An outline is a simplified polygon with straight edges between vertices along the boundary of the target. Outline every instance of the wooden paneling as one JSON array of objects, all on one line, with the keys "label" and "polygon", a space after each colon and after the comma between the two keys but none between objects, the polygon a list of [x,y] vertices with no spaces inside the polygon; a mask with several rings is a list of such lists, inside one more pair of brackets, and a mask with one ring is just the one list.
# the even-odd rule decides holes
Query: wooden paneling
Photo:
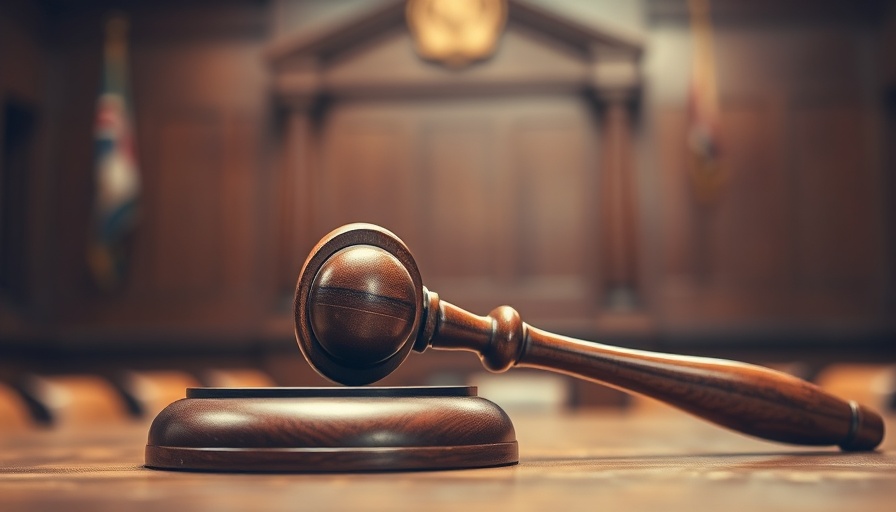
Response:
[{"label": "wooden paneling", "polygon": [[695,286],[721,286],[730,288],[769,289],[787,285],[792,278],[792,179],[787,165],[788,145],[783,140],[788,113],[775,105],[760,100],[726,101],[721,115],[723,138],[723,171],[726,175],[717,202],[707,206],[699,205],[694,197],[685,137],[688,124],[684,108],[677,106],[657,109],[657,137],[658,171],[662,184],[662,215],[664,251],[664,272],[667,279],[690,281]]},{"label": "wooden paneling", "polygon": [[29,249],[34,246],[30,243],[28,229],[34,223],[30,217],[29,199],[33,196],[35,161],[34,157],[37,131],[36,106],[8,100],[0,105],[0,297],[7,298],[20,305],[28,303],[31,295]]},{"label": "wooden paneling", "polygon": [[685,287],[693,279],[695,235],[691,220],[693,199],[689,185],[689,176],[687,166],[687,149],[684,139],[686,124],[686,115],[684,109],[679,107],[655,108],[654,115],[654,133],[653,146],[656,153],[657,167],[655,179],[660,183],[657,200],[660,204],[659,213],[661,227],[659,232],[662,239],[662,268],[660,269],[665,289]]},{"label": "wooden paneling", "polygon": [[722,130],[724,134],[725,171],[729,176],[716,211],[700,212],[696,215],[707,217],[711,240],[707,248],[707,262],[713,283],[743,290],[775,290],[788,285],[792,262],[788,240],[792,235],[793,224],[788,222],[790,182],[783,163],[778,141],[782,137],[781,116],[771,105],[749,102],[731,102],[723,106]]},{"label": "wooden paneling", "polygon": [[562,118],[532,119],[516,127],[512,147],[517,149],[513,159],[513,178],[503,186],[517,187],[519,192],[516,210],[519,214],[516,224],[518,245],[519,275],[525,277],[582,278],[593,282],[594,263],[591,242],[596,229],[594,201],[597,170],[589,159],[589,147],[597,142],[586,138],[593,136],[577,119]]},{"label": "wooden paneling", "polygon": [[45,77],[44,63],[46,56],[43,46],[43,17],[40,7],[36,3],[25,0],[7,0],[0,5],[0,62],[4,63],[0,71],[0,96],[10,96],[29,101],[35,101],[41,98],[42,81]]},{"label": "wooden paneling", "polygon": [[896,267],[890,263],[896,260],[896,82],[888,90],[886,109],[886,116],[884,138],[884,178],[882,182],[882,194],[884,205],[884,216],[886,245],[884,271],[885,284],[884,301],[884,306],[881,311],[884,321],[892,330],[896,330]]},{"label": "wooden paneling", "polygon": [[222,281],[232,294],[250,298],[259,293],[257,261],[259,244],[264,239],[257,234],[262,220],[263,203],[259,199],[259,185],[263,180],[264,173],[261,167],[261,148],[262,126],[256,113],[236,113],[229,116],[225,125],[225,140],[227,145],[224,151],[223,169],[218,179],[220,181],[222,230],[221,253],[228,255],[222,262],[223,275]]},{"label": "wooden paneling", "polygon": [[310,180],[315,186],[296,201],[312,203],[314,230],[321,234],[343,223],[362,220],[379,223],[398,234],[413,250],[428,286],[447,298],[482,310],[507,300],[536,314],[571,307],[578,311],[593,309],[595,281],[594,240],[596,229],[597,138],[591,106],[579,95],[551,95],[502,98],[459,98],[436,101],[347,101],[333,106],[323,124],[321,165]]},{"label": "wooden paneling", "polygon": [[283,124],[282,134],[274,143],[280,145],[279,159],[273,162],[274,172],[269,182],[262,187],[269,202],[266,217],[269,221],[268,240],[272,249],[268,262],[274,265],[275,270],[267,277],[272,280],[272,286],[285,304],[291,301],[290,294],[295,288],[295,283],[305,259],[316,242],[314,238],[318,233],[312,224],[315,198],[319,193],[309,197],[307,192],[315,187],[311,170],[317,163],[319,137],[306,110],[290,114]]},{"label": "wooden paneling", "polygon": [[494,128],[490,129],[488,120],[469,119],[465,122],[430,123],[425,131],[422,146],[424,153],[421,170],[425,175],[426,184],[423,190],[427,203],[424,210],[426,231],[432,231],[424,243],[432,277],[454,279],[475,278],[488,279],[498,268],[494,257],[497,247],[496,230],[508,227],[495,225],[495,210],[507,205],[496,204],[493,153],[489,149],[495,147]]},{"label": "wooden paneling", "polygon": [[381,124],[364,120],[357,121],[334,119],[324,141],[326,149],[323,169],[316,180],[319,188],[314,196],[306,196],[306,200],[312,201],[319,213],[315,217],[318,231],[328,231],[349,222],[370,222],[392,227],[396,232],[407,231],[416,212],[414,205],[414,194],[416,190],[413,172],[409,165],[407,148],[409,143],[400,123],[387,121]]},{"label": "wooden paneling", "polygon": [[862,110],[855,105],[821,104],[796,107],[793,111],[793,157],[797,216],[795,229],[797,258],[800,263],[796,271],[798,287],[811,289],[826,288],[834,290],[867,289],[880,274],[878,255],[880,249],[876,174],[868,155],[869,139]]},{"label": "wooden paneling", "polygon": [[663,167],[664,230],[666,234],[663,286],[666,321],[678,326],[719,325],[788,326],[833,325],[840,321],[866,322],[875,315],[881,285],[875,276],[881,276],[880,206],[875,168],[871,160],[867,121],[859,107],[837,101],[807,104],[799,101],[783,102],[759,98],[722,102],[723,160],[727,179],[717,204],[701,207],[692,200],[683,135],[686,121],[684,110],[677,107],[658,110],[658,148]]},{"label": "wooden paneling", "polygon": [[212,116],[198,116],[194,118],[176,119],[164,122],[160,128],[156,174],[147,176],[147,180],[156,182],[151,204],[147,205],[152,241],[152,267],[150,283],[154,292],[190,295],[215,293],[223,282],[222,259],[214,256],[222,253],[223,226],[222,222],[223,204],[221,190],[223,159],[223,143],[220,123]]},{"label": "wooden paneling", "polygon": [[260,194],[268,178],[264,155],[268,113],[265,95],[265,70],[258,51],[265,40],[262,3],[234,1],[209,9],[196,2],[182,10],[173,4],[135,5],[132,11],[129,65],[139,168],[142,178],[140,223],[134,236],[132,264],[126,286],[112,294],[102,294],[89,282],[84,259],[92,187],[94,106],[101,76],[103,6],[91,2],[47,7],[47,135],[42,141],[47,169],[52,178],[39,192],[48,205],[43,229],[35,229],[49,240],[40,271],[45,275],[53,313],[46,320],[60,336],[103,343],[110,339],[177,339],[197,337],[236,338],[250,331],[250,325],[268,306],[260,296],[270,297],[270,279],[260,279],[262,245],[273,237],[265,227],[266,207],[272,200]]},{"label": "wooden paneling", "polygon": [[[375,221],[397,232],[415,252],[427,285],[450,300],[480,313],[508,301],[538,325],[564,321],[588,335],[602,328],[594,319],[612,316],[599,299],[611,277],[602,259],[601,225],[612,220],[602,210],[603,170],[617,157],[604,146],[607,104],[591,93],[599,80],[596,56],[557,33],[514,17],[494,57],[463,70],[449,70],[416,58],[402,22],[393,20],[355,48],[351,37],[319,61],[315,81],[299,84],[325,94],[283,98],[278,77],[297,70],[267,69],[263,51],[272,40],[264,23],[276,6],[252,0],[234,0],[212,4],[203,1],[134,3],[131,66],[144,206],[129,286],[116,295],[102,296],[88,282],[84,259],[93,163],[92,124],[99,79],[105,2],[45,2],[45,14],[19,1],[0,22],[0,100],[18,97],[37,107],[39,124],[29,253],[36,322],[49,326],[46,338],[151,339],[156,331],[182,338],[289,338],[291,331],[288,303],[301,263],[319,237],[346,221]],[[708,209],[694,204],[685,143],[689,40],[683,1],[646,1],[650,47],[644,58],[644,88],[631,104],[624,142],[634,179],[633,266],[644,301],[642,315],[664,334],[688,336],[714,328],[730,333],[838,330],[843,339],[893,326],[894,282],[887,258],[893,254],[892,181],[884,167],[893,136],[881,133],[879,77],[887,72],[877,61],[876,1],[870,11],[826,1],[820,10],[802,1],[778,6],[721,1],[716,34],[726,181],[719,203]],[[673,3],[675,15],[655,15]]]},{"label": "wooden paneling", "polygon": [[151,131],[144,140],[155,142],[145,149],[144,168],[154,172],[143,172],[144,192],[133,292],[136,296],[162,296],[166,294],[198,300],[223,293],[248,292],[252,285],[257,215],[258,144],[258,122],[250,116],[230,115],[213,111],[165,116],[157,123],[144,124]]}]

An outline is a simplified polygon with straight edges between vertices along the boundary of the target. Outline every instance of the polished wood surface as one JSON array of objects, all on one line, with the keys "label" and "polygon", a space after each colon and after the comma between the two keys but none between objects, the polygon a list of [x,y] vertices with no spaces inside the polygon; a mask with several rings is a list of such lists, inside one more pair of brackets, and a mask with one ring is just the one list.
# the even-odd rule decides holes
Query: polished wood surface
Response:
[{"label": "polished wood surface", "polygon": [[838,398],[801,379],[763,367],[728,360],[682,356],[625,349],[558,336],[523,324],[521,329],[525,332],[524,349],[515,364],[521,367],[532,367],[559,371],[652,397],[725,427],[762,438],[782,442],[811,445],[837,445],[846,450],[871,450],[877,447],[884,435],[884,425],[879,413],[864,405]]},{"label": "polished wood surface", "polygon": [[[383,250],[372,247],[351,247],[326,259],[315,275],[315,279],[309,294],[310,322],[317,338],[328,353],[350,364],[356,360],[364,364],[371,361],[382,361],[394,355],[402,348],[418,321],[415,296],[418,292],[410,275],[399,260]],[[383,288],[357,290],[356,286],[359,282],[384,284]],[[383,272],[391,277],[384,280],[376,279]],[[368,300],[372,294],[374,301]]]},{"label": "polished wood surface", "polygon": [[294,511],[297,507],[318,510],[513,510],[524,511],[563,510],[690,511],[710,508],[735,512],[769,509],[814,512],[857,510],[872,512],[891,510],[896,486],[896,457],[892,438],[876,453],[846,453],[830,450],[773,446],[719,429],[666,409],[646,414],[612,410],[574,414],[535,415],[511,413],[520,443],[520,465],[502,468],[411,473],[288,475],[209,474],[156,471],[142,468],[147,424],[116,428],[100,427],[77,431],[33,431],[0,436],[0,506],[5,510],[192,510],[250,509]]},{"label": "polished wood surface", "polygon": [[393,372],[410,353],[423,316],[424,296],[421,276],[411,252],[400,239],[383,228],[370,224],[350,224],[333,231],[318,243],[305,261],[296,286],[294,298],[294,325],[299,348],[315,369],[329,379],[345,385],[358,386],[377,381]]},{"label": "polished wood surface", "polygon": [[150,427],[145,454],[146,466],[158,469],[213,471],[274,472],[343,472],[448,469],[498,466],[518,463],[518,447],[512,423],[505,412],[492,402],[479,397],[474,386],[443,387],[285,388],[192,388],[187,390],[187,398],[172,403],[157,416]]},{"label": "polished wood surface", "polygon": [[[885,427],[879,414],[868,407],[830,395],[811,383],[770,369],[726,360],[669,355],[614,347],[552,334],[523,323],[517,310],[503,305],[482,318],[440,299],[439,295],[422,288],[420,274],[405,244],[390,231],[371,224],[352,224],[336,229],[321,240],[306,261],[295,293],[296,338],[308,362],[326,377],[336,381],[355,385],[373,382],[392,372],[407,356],[400,343],[421,353],[428,348],[477,352],[487,369],[499,373],[516,366],[546,369],[584,378],[655,398],[720,425],[764,439],[805,445],[837,445],[846,450],[872,450],[882,441]],[[340,339],[338,354],[330,350],[315,323],[315,312],[322,306],[314,301],[323,298],[340,313],[341,332],[327,321],[326,339]],[[326,298],[313,294],[318,281],[340,284],[329,288]],[[381,352],[364,345],[379,342],[386,348]],[[404,321],[408,328],[396,330],[394,323]],[[407,263],[403,273],[394,268],[399,262]],[[371,266],[386,261],[381,273]],[[418,305],[422,295],[426,297],[425,311]],[[352,355],[351,345],[356,343],[358,350]]]}]

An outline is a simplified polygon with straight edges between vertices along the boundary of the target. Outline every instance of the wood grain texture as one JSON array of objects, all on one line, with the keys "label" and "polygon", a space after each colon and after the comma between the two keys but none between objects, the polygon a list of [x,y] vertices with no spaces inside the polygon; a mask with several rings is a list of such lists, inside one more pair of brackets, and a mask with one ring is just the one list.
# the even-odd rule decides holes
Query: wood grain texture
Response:
[{"label": "wood grain texture", "polygon": [[[353,248],[338,252],[325,261],[318,271],[309,293],[310,322],[316,338],[329,354],[350,364],[358,360],[362,363],[384,361],[401,349],[415,324],[416,306],[414,283],[400,261],[385,251],[374,247]],[[391,274],[391,278],[386,280],[379,279],[381,273]]]},{"label": "wood grain texture", "polygon": [[872,450],[878,446],[884,436],[884,424],[879,414],[866,407],[834,397],[812,384],[785,374],[757,366],[725,360],[670,355],[623,349],[561,337],[528,326],[526,330],[525,351],[515,364],[559,371],[652,397],[707,420],[734,430],[758,437],[781,442],[810,445],[838,445],[845,450]]},{"label": "wood grain texture", "polygon": [[[359,223],[347,225],[332,231],[319,242],[304,263],[297,284],[294,299],[295,332],[302,353],[312,364],[313,368],[327,378],[348,385],[362,385],[377,381],[394,371],[409,354],[422,317],[424,296],[421,278],[412,255],[402,241],[380,226]],[[352,342],[365,344],[365,340],[387,345],[386,350],[376,346],[370,347],[367,360],[350,351]],[[328,304],[342,307],[323,307],[311,300],[323,290]],[[392,279],[382,279],[384,270]],[[362,269],[354,268],[351,263],[359,264]],[[355,252],[341,251],[351,247]],[[335,256],[338,264],[330,264]],[[392,337],[384,336],[385,329]]]},{"label": "wood grain texture", "polygon": [[880,194],[871,192],[877,181],[873,165],[871,131],[861,108],[850,100],[802,98],[752,90],[742,96],[723,97],[721,117],[725,138],[726,181],[721,202],[709,210],[694,205],[688,185],[686,146],[677,135],[686,127],[685,109],[661,104],[655,113],[657,154],[664,170],[658,178],[664,191],[659,222],[663,246],[655,287],[658,309],[662,310],[661,329],[669,332],[690,333],[702,326],[716,331],[759,330],[774,332],[796,327],[820,337],[833,326],[875,325],[883,282],[870,277],[880,275],[883,254],[881,233]]},{"label": "wood grain texture", "polygon": [[[470,304],[487,307],[501,296],[518,296],[520,308],[553,318],[585,315],[596,308],[596,240],[584,234],[597,232],[598,129],[586,98],[571,94],[554,96],[527,95],[496,98],[448,98],[444,101],[366,101],[334,102],[328,109],[320,133],[321,158],[317,167],[308,170],[313,187],[302,190],[296,201],[309,208],[312,223],[306,232],[324,234],[335,226],[359,220],[389,227],[415,248],[415,257],[433,284]],[[298,259],[303,259],[317,240],[308,240]],[[294,232],[283,237],[282,244],[294,244]],[[295,274],[288,283],[295,285]]]},{"label": "wood grain texture", "polygon": [[[152,468],[223,471],[270,471],[337,472],[465,468],[515,464],[519,458],[513,426],[506,414],[495,404],[476,396],[475,388],[263,388],[201,389],[204,393],[188,393],[188,398],[173,403],[158,415],[150,428],[146,449],[146,465]],[[442,390],[464,391],[453,396]]]},{"label": "wood grain texture", "polygon": [[726,360],[681,356],[626,349],[556,335],[524,324],[515,310],[507,306],[496,308],[486,317],[479,317],[431,296],[430,309],[439,313],[432,330],[421,333],[426,345],[434,348],[470,350],[479,354],[487,368],[493,371],[504,371],[515,366],[539,368],[564,373],[652,397],[707,420],[734,430],[773,441],[811,445],[838,445],[845,450],[872,450],[880,444],[884,434],[884,425],[879,413],[859,404],[837,398],[800,379],[762,367]]},{"label": "wood grain texture", "polygon": [[0,435],[0,505],[6,510],[59,510],[84,511],[129,509],[136,512],[166,510],[217,511],[230,508],[294,511],[297,507],[336,511],[359,509],[390,511],[483,511],[507,508],[522,512],[552,510],[610,510],[690,512],[708,507],[736,512],[783,508],[791,512],[890,511],[896,478],[895,438],[887,439],[880,453],[840,453],[835,450],[774,446],[718,429],[689,416],[667,412],[599,411],[550,415],[513,414],[520,449],[519,466],[453,471],[358,474],[228,474],[155,471],[142,467],[147,424],[136,424],[114,428],[102,427],[69,432],[40,430]]}]

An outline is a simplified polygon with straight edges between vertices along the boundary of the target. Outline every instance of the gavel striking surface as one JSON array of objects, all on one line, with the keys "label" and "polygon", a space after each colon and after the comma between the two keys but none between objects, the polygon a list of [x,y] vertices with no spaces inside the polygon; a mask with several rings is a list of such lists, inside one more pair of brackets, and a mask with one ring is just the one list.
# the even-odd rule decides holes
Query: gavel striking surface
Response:
[{"label": "gavel striking surface", "polygon": [[145,456],[146,466],[151,468],[210,471],[252,471],[334,472],[474,468],[515,464],[519,459],[514,427],[507,415],[494,403],[477,396],[475,387],[455,387],[281,388],[188,388],[186,398],[172,403],[155,418],[149,432]]}]

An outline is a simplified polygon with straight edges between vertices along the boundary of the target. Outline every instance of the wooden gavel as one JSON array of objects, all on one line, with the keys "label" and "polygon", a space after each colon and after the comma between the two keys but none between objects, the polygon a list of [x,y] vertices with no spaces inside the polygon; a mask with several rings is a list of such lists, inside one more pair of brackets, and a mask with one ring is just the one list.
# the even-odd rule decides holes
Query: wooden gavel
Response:
[{"label": "wooden gavel", "polygon": [[412,349],[421,353],[428,348],[477,352],[487,369],[500,373],[514,366],[547,369],[652,397],[709,421],[746,434],[775,441],[807,445],[837,445],[844,450],[873,450],[883,439],[884,424],[880,415],[866,406],[836,398],[812,384],[789,375],[758,366],[726,360],[672,355],[620,348],[552,334],[524,323],[515,309],[502,305],[484,317],[475,315],[444,301],[423,286],[419,270],[407,246],[388,230],[371,224],[350,224],[330,232],[314,248],[303,266],[297,285],[294,307],[297,340],[305,358],[323,376],[344,385],[366,385],[387,376],[402,363]]}]

